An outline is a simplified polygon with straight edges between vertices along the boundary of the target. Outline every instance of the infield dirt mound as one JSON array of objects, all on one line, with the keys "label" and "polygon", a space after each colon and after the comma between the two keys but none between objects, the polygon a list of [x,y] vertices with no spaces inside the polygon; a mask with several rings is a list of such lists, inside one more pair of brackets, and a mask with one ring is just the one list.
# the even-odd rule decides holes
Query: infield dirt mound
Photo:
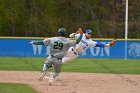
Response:
[{"label": "infield dirt mound", "polygon": [[86,73],[60,73],[60,76],[56,79],[52,85],[53,86],[48,86],[48,80],[46,79],[43,81],[38,81],[38,78],[40,74],[39,72],[27,71],[0,71],[0,82],[5,83],[5,82],[12,83],[22,83],[30,85],[32,87],[41,93],[140,93],[140,75],[128,75],[108,74],[104,74]]}]

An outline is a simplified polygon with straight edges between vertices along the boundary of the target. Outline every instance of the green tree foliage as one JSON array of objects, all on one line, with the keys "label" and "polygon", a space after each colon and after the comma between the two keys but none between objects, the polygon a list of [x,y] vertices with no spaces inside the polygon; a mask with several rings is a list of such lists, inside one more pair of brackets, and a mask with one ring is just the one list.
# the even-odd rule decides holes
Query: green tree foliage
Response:
[{"label": "green tree foliage", "polygon": [[[125,0],[0,0],[0,36],[26,36],[48,37],[55,36],[56,32],[59,27],[65,27],[67,30],[68,34],[76,31],[79,27],[83,27],[83,30],[87,29],[91,29],[94,31],[93,36],[99,38],[99,37],[104,38],[113,38],[115,37],[120,38],[124,38],[125,30]],[[140,27],[139,29],[140,21],[140,17],[139,19],[140,11],[139,5],[140,1],[138,0],[129,0],[129,29],[128,37],[131,38],[140,38]]]}]

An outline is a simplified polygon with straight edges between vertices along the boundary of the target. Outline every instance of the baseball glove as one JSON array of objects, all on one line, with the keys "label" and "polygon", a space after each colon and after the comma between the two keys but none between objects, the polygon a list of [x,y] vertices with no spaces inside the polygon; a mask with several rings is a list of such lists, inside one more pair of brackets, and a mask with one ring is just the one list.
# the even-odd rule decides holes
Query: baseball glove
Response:
[{"label": "baseball glove", "polygon": [[113,39],[109,44],[110,46],[114,46],[116,43],[116,39]]}]

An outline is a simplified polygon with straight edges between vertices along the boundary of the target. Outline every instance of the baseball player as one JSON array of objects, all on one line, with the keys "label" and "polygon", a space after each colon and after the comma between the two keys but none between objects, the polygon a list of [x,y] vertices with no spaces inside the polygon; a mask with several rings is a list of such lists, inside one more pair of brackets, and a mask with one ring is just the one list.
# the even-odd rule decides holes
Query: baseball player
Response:
[{"label": "baseball player", "polygon": [[[115,39],[111,41],[111,42],[107,44],[103,44],[96,42],[91,39],[92,30],[89,29],[85,31],[85,34],[84,32],[82,38],[78,44],[74,47],[73,46],[71,47],[70,48],[65,55],[62,60],[64,62],[62,63],[68,62],[76,58],[81,54],[87,49],[93,47],[105,47],[114,46],[115,44],[116,39],[115,41]],[[82,30],[80,27],[77,32],[75,33],[70,34],[71,39],[72,38],[76,38],[76,39],[81,35],[77,33],[80,31],[79,30],[82,31]]]},{"label": "baseball player", "polygon": [[61,70],[62,63],[62,59],[68,50],[71,46],[75,46],[78,42],[79,43],[82,37],[82,33],[77,40],[70,40],[66,38],[65,39],[66,34],[66,30],[64,28],[60,28],[58,31],[58,36],[56,37],[49,38],[42,40],[44,41],[30,42],[31,44],[40,45],[46,45],[46,46],[50,45],[51,48],[49,56],[48,56],[46,61],[45,62],[43,66],[43,70],[40,76],[39,80],[43,80],[43,79],[47,72],[49,68],[53,66],[54,68],[54,72],[50,74],[49,81],[49,85],[52,84],[52,83],[55,77],[56,78],[58,76]]}]

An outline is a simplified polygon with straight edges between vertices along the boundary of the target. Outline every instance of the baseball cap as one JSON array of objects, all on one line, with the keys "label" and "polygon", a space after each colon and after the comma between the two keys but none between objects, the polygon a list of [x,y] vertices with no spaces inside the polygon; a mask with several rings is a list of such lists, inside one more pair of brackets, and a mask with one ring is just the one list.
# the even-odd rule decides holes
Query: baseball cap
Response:
[{"label": "baseball cap", "polygon": [[86,31],[87,34],[92,34],[92,30],[89,29],[87,30]]}]

